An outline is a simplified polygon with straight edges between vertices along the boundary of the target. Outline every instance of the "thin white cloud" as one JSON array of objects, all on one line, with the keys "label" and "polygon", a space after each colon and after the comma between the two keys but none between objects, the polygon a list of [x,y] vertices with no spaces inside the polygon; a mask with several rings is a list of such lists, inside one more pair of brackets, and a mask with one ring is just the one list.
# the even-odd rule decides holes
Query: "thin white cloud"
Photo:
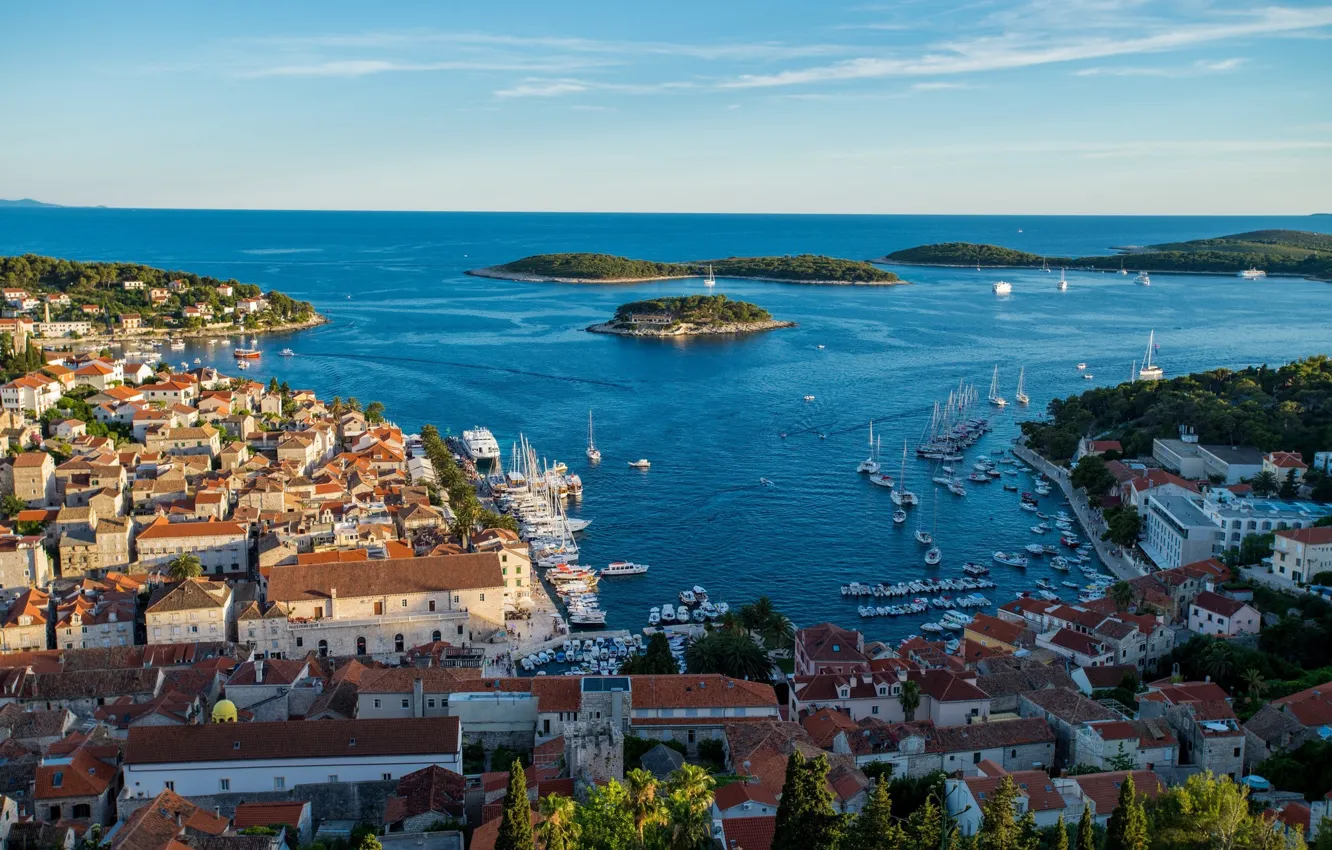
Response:
[{"label": "thin white cloud", "polygon": [[1173,67],[1130,66],[1108,67],[1096,66],[1080,69],[1073,72],[1074,76],[1088,77],[1094,76],[1133,77],[1190,77],[1214,73],[1223,73],[1235,70],[1244,65],[1247,59],[1240,57],[1221,60],[1199,60],[1187,66]]},{"label": "thin white cloud", "polygon": [[1332,25],[1332,6],[1303,9],[1273,7],[1264,9],[1239,22],[1215,22],[1177,26],[1135,38],[1092,37],[1055,43],[1015,34],[979,38],[940,45],[939,51],[912,58],[861,57],[833,64],[767,74],[750,74],[719,84],[724,88],[759,88],[893,77],[974,73],[1166,51],[1246,37],[1292,33]]},{"label": "thin white cloud", "polygon": [[627,94],[649,94],[697,88],[693,82],[668,82],[644,84],[618,83],[610,83],[580,79],[550,79],[528,78],[515,85],[498,90],[493,94],[502,98],[548,97],[577,94],[594,90]]},{"label": "thin white cloud", "polygon": [[937,81],[932,82],[921,82],[913,84],[911,88],[916,91],[958,90],[975,88],[975,86],[964,83]]},{"label": "thin white cloud", "polygon": [[495,71],[546,72],[570,70],[567,66],[557,63],[538,63],[490,61],[404,62],[381,60],[332,60],[299,64],[292,64],[238,71],[237,76],[245,78],[290,77],[338,77],[351,78],[384,73],[458,71]]},{"label": "thin white cloud", "polygon": [[1183,156],[1264,153],[1332,152],[1332,141],[1255,139],[1200,139],[1196,140],[1153,140],[1114,142],[1047,141],[1047,142],[944,145],[915,148],[876,148],[859,151],[843,151],[831,155],[839,159],[899,159],[903,157],[968,157],[1006,154],[1043,156],[1064,154],[1084,159],[1099,159],[1178,155]]}]

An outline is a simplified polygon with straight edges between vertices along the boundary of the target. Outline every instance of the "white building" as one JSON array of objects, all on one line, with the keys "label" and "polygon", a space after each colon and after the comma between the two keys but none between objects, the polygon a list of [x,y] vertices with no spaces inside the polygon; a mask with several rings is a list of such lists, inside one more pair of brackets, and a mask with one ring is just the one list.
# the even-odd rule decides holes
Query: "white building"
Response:
[{"label": "white building", "polygon": [[1289,529],[1311,528],[1319,519],[1332,513],[1332,508],[1310,502],[1241,498],[1224,489],[1210,491],[1201,506],[1210,521],[1224,533],[1217,551],[1238,547],[1244,538],[1251,534],[1264,534]]},{"label": "white building", "polygon": [[1160,569],[1169,569],[1212,557],[1220,542],[1221,530],[1194,500],[1177,495],[1150,493],[1147,498],[1146,525],[1146,538],[1141,545],[1144,551]]},{"label": "white building", "polygon": [[1273,576],[1294,586],[1312,581],[1319,572],[1332,571],[1332,527],[1277,531],[1274,536],[1274,550],[1272,558]]},{"label": "white building", "polygon": [[434,764],[461,774],[461,730],[457,717],[435,717],[386,720],[292,721],[170,726],[132,726],[123,765],[125,798],[153,798],[165,789],[188,798],[225,793],[251,794],[286,791],[301,785],[343,782],[390,781]]}]

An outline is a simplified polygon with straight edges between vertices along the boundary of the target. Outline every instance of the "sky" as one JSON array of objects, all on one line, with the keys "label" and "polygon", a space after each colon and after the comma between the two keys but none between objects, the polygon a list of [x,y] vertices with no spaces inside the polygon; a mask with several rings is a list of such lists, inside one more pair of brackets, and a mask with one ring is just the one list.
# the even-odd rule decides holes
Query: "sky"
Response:
[{"label": "sky", "polygon": [[30,197],[59,204],[181,208],[1015,214],[1296,214],[1332,211],[1332,5],[1274,0],[906,0],[856,2],[757,0],[430,2],[209,3],[131,2],[0,3],[0,85],[7,121],[0,125],[0,198]]}]

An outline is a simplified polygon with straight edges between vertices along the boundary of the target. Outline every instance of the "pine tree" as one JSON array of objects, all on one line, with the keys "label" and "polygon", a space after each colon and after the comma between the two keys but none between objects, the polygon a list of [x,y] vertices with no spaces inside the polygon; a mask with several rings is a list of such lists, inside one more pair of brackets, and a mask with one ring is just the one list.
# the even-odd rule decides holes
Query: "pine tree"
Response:
[{"label": "pine tree", "polygon": [[506,796],[503,802],[502,818],[495,844],[496,850],[534,850],[533,833],[531,821],[531,809],[526,786],[524,769],[520,760],[515,759],[510,769],[510,777]]},{"label": "pine tree", "polygon": [[1094,824],[1090,806],[1084,808],[1078,826],[1076,846],[1076,850],[1097,850],[1095,839]]},{"label": "pine tree", "polygon": [[928,796],[920,807],[908,815],[906,832],[915,838],[915,848],[933,848],[941,846],[945,821],[944,814],[936,803],[933,796]]},{"label": "pine tree", "polygon": [[866,806],[854,820],[842,845],[843,850],[902,850],[906,845],[906,835],[902,828],[892,816],[892,807],[886,781],[882,780],[877,782]]},{"label": "pine tree", "polygon": [[1019,793],[1016,785],[1010,775],[1004,775],[984,805],[984,815],[981,826],[977,833],[978,845],[982,850],[1019,850],[1019,828],[1014,816],[1015,806]]},{"label": "pine tree", "polygon": [[808,762],[797,749],[789,758],[781,799],[776,818],[776,831],[771,850],[830,850],[838,845],[841,837],[841,817],[833,810],[831,793],[827,787],[828,760],[823,754]]},{"label": "pine tree", "polygon": [[1109,820],[1105,850],[1146,850],[1148,843],[1146,816],[1142,802],[1137,796],[1132,774],[1128,773],[1121,784],[1117,805]]},{"label": "pine tree", "polygon": [[1066,823],[1062,814],[1060,814],[1057,822],[1055,835],[1053,837],[1053,845],[1051,850],[1069,850],[1068,830]]}]

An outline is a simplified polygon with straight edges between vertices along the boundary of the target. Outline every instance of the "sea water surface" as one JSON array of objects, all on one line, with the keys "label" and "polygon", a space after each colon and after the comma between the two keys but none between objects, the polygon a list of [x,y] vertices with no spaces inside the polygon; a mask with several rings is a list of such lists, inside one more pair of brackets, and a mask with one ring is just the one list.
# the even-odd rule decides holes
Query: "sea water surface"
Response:
[{"label": "sea water surface", "polygon": [[[1070,272],[1068,292],[1056,291],[1057,271],[897,268],[909,287],[831,287],[719,280],[715,292],[757,303],[799,327],[739,338],[672,341],[627,339],[584,332],[628,300],[706,291],[697,279],[632,285],[533,284],[466,277],[463,271],[547,251],[600,251],[656,260],[812,252],[861,259],[932,241],[990,242],[1039,253],[1073,255],[1271,227],[1332,231],[1332,218],[972,217],[249,212],[40,209],[0,211],[0,252],[136,262],[261,284],[310,301],[333,321],[312,331],[259,337],[264,356],[247,374],[333,395],[385,402],[391,418],[410,432],[431,421],[448,433],[486,424],[506,450],[523,432],[544,458],[564,460],[585,481],[586,495],[573,512],[594,521],[582,540],[583,563],[596,566],[622,558],[651,564],[649,575],[604,581],[601,596],[612,627],[642,627],[649,607],[678,601],[677,591],[699,583],[735,606],[765,593],[799,625],[830,619],[884,640],[915,632],[928,616],[862,621],[838,589],[849,581],[893,581],[925,576],[960,576],[960,566],[1037,540],[1027,528],[1037,520],[997,483],[972,486],[963,500],[931,486],[931,465],[909,458],[906,483],[923,498],[906,526],[893,526],[890,496],[854,471],[867,452],[867,424],[874,419],[886,470],[898,477],[903,439],[914,446],[936,401],[965,380],[985,395],[996,364],[1002,393],[1011,399],[1022,367],[1032,405],[991,414],[995,429],[959,463],[1009,446],[1021,419],[1039,416],[1050,399],[1126,380],[1154,329],[1167,376],[1214,368],[1277,363],[1329,350],[1332,285],[1293,279],[1248,282],[1229,276],[1153,275],[1151,287],[1137,286],[1132,276]],[[1025,573],[993,564],[991,600],[999,604],[1044,576],[1057,586],[1063,577],[1036,561]],[[228,350],[202,345],[167,355],[234,371]],[[912,533],[918,523],[933,529],[944,556],[941,567],[927,568]],[[588,411],[594,412],[603,462],[590,467],[584,455]],[[1011,297],[995,298],[990,287],[1000,276],[1014,284]],[[652,460],[647,473],[626,466],[640,456]],[[1086,361],[1091,381],[1073,367]]]}]

